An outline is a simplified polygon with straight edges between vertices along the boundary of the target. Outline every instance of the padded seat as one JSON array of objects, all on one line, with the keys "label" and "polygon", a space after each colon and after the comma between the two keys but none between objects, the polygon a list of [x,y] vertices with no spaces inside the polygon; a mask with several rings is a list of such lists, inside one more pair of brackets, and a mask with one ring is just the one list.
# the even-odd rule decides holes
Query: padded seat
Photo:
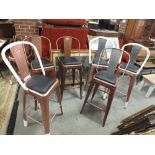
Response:
[{"label": "padded seat", "polygon": [[34,75],[36,76],[32,76],[30,80],[26,83],[26,86],[31,89],[42,94],[46,93],[51,86],[53,85],[56,80],[55,79],[51,79],[50,77],[42,75]]},{"label": "padded seat", "polygon": [[77,65],[81,64],[80,60],[79,60],[75,57],[65,57],[61,56],[63,57],[59,57],[60,61],[65,65]]},{"label": "padded seat", "polygon": [[121,64],[120,68],[125,69],[132,72],[136,73],[137,71],[140,67],[136,65],[131,64],[130,63],[126,69],[126,65],[128,64],[124,63],[122,64]]},{"label": "padded seat", "polygon": [[116,80],[117,76],[114,74],[107,71],[102,71],[98,72],[95,76],[97,78],[110,83],[113,84],[117,83],[116,82]]},{"label": "padded seat", "polygon": [[[42,57],[41,61],[42,60],[43,67],[48,67],[53,66],[53,63],[47,60],[48,59],[43,59]],[[36,60],[31,61],[33,62],[31,63],[33,68],[35,69],[40,68],[40,66],[39,61],[35,59]]]}]

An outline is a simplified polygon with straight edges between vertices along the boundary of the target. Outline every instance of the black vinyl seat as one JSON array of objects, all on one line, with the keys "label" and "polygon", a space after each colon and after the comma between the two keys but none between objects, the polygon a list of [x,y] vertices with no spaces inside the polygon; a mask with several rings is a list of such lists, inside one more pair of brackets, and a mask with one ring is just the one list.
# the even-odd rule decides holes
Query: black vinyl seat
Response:
[{"label": "black vinyl seat", "polygon": [[[42,58],[41,61],[42,61],[43,67],[48,67],[53,66],[53,63],[49,61],[46,59]],[[40,68],[40,65],[38,60],[36,59],[34,60],[32,60],[31,64],[34,69]]]},{"label": "black vinyl seat", "polygon": [[33,90],[42,94],[46,93],[51,86],[55,83],[56,79],[52,79],[48,76],[40,75],[34,75],[26,84],[27,87]]},{"label": "black vinyl seat", "polygon": [[75,57],[65,57],[61,56],[60,58],[59,56],[60,61],[65,65],[76,65],[81,64],[81,61],[79,60]]},{"label": "black vinyl seat", "polygon": [[105,71],[101,71],[96,74],[95,77],[96,78],[103,80],[112,84],[115,84],[116,82],[117,77],[116,74],[114,74],[104,70]]}]

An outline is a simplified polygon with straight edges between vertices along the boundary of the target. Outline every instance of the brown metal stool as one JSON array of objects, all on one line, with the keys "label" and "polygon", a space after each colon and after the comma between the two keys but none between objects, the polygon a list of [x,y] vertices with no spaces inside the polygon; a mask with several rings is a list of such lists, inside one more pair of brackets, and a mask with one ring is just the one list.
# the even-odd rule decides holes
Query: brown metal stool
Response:
[{"label": "brown metal stool", "polygon": [[[34,44],[37,48],[39,52],[39,54],[41,58],[42,63],[46,73],[47,73],[52,77],[56,77],[55,68],[55,67],[52,62],[51,58],[52,53],[51,44],[50,40],[46,37],[42,36],[27,36],[24,40],[24,41],[28,41]],[[31,67],[32,73],[32,74],[41,73],[41,69],[38,59],[37,60],[36,55],[34,55],[35,59],[29,61]],[[25,46],[25,48],[26,52],[30,53],[34,53],[32,49],[27,46]]]},{"label": "brown metal stool", "polygon": [[[92,96],[91,101],[92,101],[94,96],[100,85],[103,86],[108,89],[109,96],[108,99],[107,104],[105,109],[102,108],[97,106],[90,102],[89,104],[96,108],[100,110],[105,111],[105,115],[104,116],[102,125],[104,126],[110,109],[113,99],[117,85],[118,81],[117,74],[115,73],[118,65],[122,56],[122,50],[118,49],[112,48],[108,66],[107,70],[100,71],[94,75],[93,79],[92,80],[88,89],[87,94],[84,101],[82,108],[80,113],[82,113],[89,97],[91,91],[94,85],[95,87]],[[101,57],[100,55],[99,62]]]},{"label": "brown metal stool", "polygon": [[[62,53],[63,51],[63,56],[59,56],[58,61],[59,59],[60,66],[60,70],[59,70],[61,78],[61,96],[63,99],[63,92],[65,87],[65,83],[66,75],[67,70],[72,70],[73,85],[74,87],[75,81],[75,70],[77,70],[79,71],[80,85],[80,97],[82,100],[82,77],[83,67],[82,63],[80,59],[80,57],[72,56],[71,57],[72,49],[74,48],[73,52],[74,51],[80,52],[80,42],[77,38],[70,36],[63,36],[59,38],[56,41],[57,50],[61,50]],[[73,45],[74,42],[74,46]]]},{"label": "brown metal stool", "polygon": [[[110,52],[108,52],[102,53],[103,52],[105,48],[119,48],[118,38],[114,37],[115,38],[111,37],[109,37],[99,36],[94,38],[89,41],[89,62],[90,66],[88,74],[84,88],[85,92],[86,90],[87,92],[88,86],[93,78],[93,75],[97,73],[97,67],[98,69],[99,70],[106,70],[108,66],[108,62],[107,62],[109,58],[110,54]],[[100,60],[100,62],[98,61],[101,54],[101,52],[103,56],[104,53],[104,57]],[[104,94],[103,97],[104,99],[106,96],[106,94]],[[96,52],[95,53],[93,57],[92,52]],[[85,94],[86,93],[83,93],[83,97]]]},{"label": "brown metal stool", "polygon": [[[122,48],[123,51],[126,47],[131,48],[131,52],[129,53],[130,57],[130,61],[128,63],[128,68],[126,63],[121,64],[118,69],[119,74],[120,73],[123,73],[123,75],[127,75],[130,76],[130,83],[128,89],[128,91],[126,95],[127,96],[125,104],[125,108],[127,107],[132,90],[136,81],[137,77],[143,68],[143,67],[147,61],[149,57],[150,53],[149,49],[140,44],[136,43],[127,43],[129,44],[125,44]],[[136,65],[136,62],[139,52],[143,52],[140,50],[143,50],[146,54],[146,55],[143,62],[142,63],[140,67],[140,65]]]},{"label": "brown metal stool", "polygon": [[[23,99],[23,117],[24,125],[27,126],[26,104],[26,96],[27,94],[31,95],[36,98],[39,102],[41,108],[43,125],[44,127],[45,133],[48,134],[50,133],[50,128],[49,109],[49,97],[53,91],[56,91],[57,96],[58,100],[60,106],[61,114],[63,114],[61,102],[61,97],[59,91],[59,80],[55,78],[52,78],[46,75],[45,76],[45,71],[42,64],[37,48],[31,43],[26,41],[19,41],[10,44],[3,48],[2,52],[2,56],[3,60],[6,64],[10,70],[24,90]],[[25,51],[24,45],[28,45],[32,47],[33,48],[36,55],[40,64],[43,75],[40,74],[36,75],[31,75],[28,66]],[[7,52],[9,48],[14,59],[20,73],[21,77],[21,79],[19,76],[13,68],[6,56],[6,50]]]}]

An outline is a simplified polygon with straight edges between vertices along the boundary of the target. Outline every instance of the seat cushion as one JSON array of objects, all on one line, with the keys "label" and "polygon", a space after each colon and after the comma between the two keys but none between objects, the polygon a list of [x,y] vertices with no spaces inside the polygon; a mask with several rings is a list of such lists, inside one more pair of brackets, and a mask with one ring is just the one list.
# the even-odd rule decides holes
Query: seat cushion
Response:
[{"label": "seat cushion", "polygon": [[65,65],[77,65],[81,64],[81,61],[79,60],[75,57],[59,57],[60,61]]},{"label": "seat cushion", "polygon": [[117,83],[116,82],[116,80],[117,76],[114,74],[107,71],[102,71],[98,72],[95,76],[97,78],[110,83],[113,84]]},{"label": "seat cushion", "polygon": [[48,76],[40,75],[34,75],[36,76],[32,76],[32,77],[26,84],[27,87],[33,90],[42,94],[46,93],[51,86],[53,85],[56,80],[57,79],[52,79]]},{"label": "seat cushion", "polygon": [[128,64],[124,63],[120,65],[120,68],[125,69],[129,71],[136,73],[137,71],[140,67],[136,65],[130,64],[128,65],[127,69],[126,69],[126,65]]},{"label": "seat cushion", "polygon": [[[108,66],[108,62],[106,60],[102,59],[100,59],[99,65],[103,65]],[[98,61],[98,59],[94,59],[93,62],[93,64],[98,64],[99,59]]]},{"label": "seat cushion", "polygon": [[[43,65],[43,67],[48,67],[53,66],[52,62],[51,62],[47,60],[42,58],[41,60]],[[31,62],[33,68],[35,69],[40,68],[40,65],[38,60],[36,59]]]}]

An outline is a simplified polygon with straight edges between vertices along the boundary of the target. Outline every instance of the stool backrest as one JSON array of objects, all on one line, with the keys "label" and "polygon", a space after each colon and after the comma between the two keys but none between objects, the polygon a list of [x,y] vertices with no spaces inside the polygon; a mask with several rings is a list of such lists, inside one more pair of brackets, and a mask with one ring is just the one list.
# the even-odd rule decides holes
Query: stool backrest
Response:
[{"label": "stool backrest", "polygon": [[[5,63],[11,72],[22,87],[26,90],[28,90],[29,89],[25,86],[25,82],[29,79],[31,78],[30,72],[28,67],[26,55],[25,52],[26,54],[25,50],[24,45],[30,45],[34,50],[40,64],[43,74],[44,76],[45,74],[45,72],[40,58],[39,53],[36,47],[32,43],[25,41],[17,41],[19,42],[14,42],[9,44],[3,48],[2,53],[2,58]],[[8,59],[6,55],[6,52],[10,49],[12,55],[20,73],[21,77],[21,79],[15,70],[12,66]]]},{"label": "stool backrest", "polygon": [[[98,61],[98,59],[101,53],[104,48],[119,48],[119,45],[118,38],[109,37],[99,36],[97,37],[96,37],[90,40],[89,43],[89,62],[90,64]],[[95,54],[93,61],[92,59],[92,51],[96,51]],[[110,52],[107,52],[107,57],[109,58],[110,56]]]},{"label": "stool backrest", "polygon": [[[39,54],[41,58],[43,57],[47,57],[45,58],[49,59],[51,58],[52,47],[51,49],[51,43],[49,39],[47,37],[43,36],[39,36],[35,35],[37,36],[27,36],[24,40],[24,41],[28,41],[32,43],[37,47]],[[31,50],[30,47],[29,50]],[[35,57],[36,59],[36,54]]]},{"label": "stool backrest", "polygon": [[112,73],[114,73],[118,65],[119,64],[122,57],[123,51],[120,49],[112,48],[111,50],[111,54],[109,60],[109,64],[107,70]]},{"label": "stool backrest", "polygon": [[[76,51],[77,49],[79,53],[80,51],[80,43],[79,39],[76,38],[71,36],[61,36],[63,37],[59,37],[56,41],[56,46],[58,51],[59,49],[64,55],[64,56],[68,57],[71,56],[72,51],[73,47],[73,41],[76,47],[76,50],[74,46],[74,48]],[[79,54],[80,56],[80,53]]]},{"label": "stool backrest", "polygon": [[130,64],[134,65],[135,64],[138,57],[138,55],[142,48],[143,49],[144,49],[146,53],[144,60],[140,67],[137,71],[136,74],[139,74],[142,69],[147,61],[150,55],[150,52],[148,48],[140,44],[136,43],[129,43],[125,44],[122,48],[122,50],[123,50],[128,47],[129,48],[130,46],[131,50],[130,55],[130,59],[129,66]]}]

